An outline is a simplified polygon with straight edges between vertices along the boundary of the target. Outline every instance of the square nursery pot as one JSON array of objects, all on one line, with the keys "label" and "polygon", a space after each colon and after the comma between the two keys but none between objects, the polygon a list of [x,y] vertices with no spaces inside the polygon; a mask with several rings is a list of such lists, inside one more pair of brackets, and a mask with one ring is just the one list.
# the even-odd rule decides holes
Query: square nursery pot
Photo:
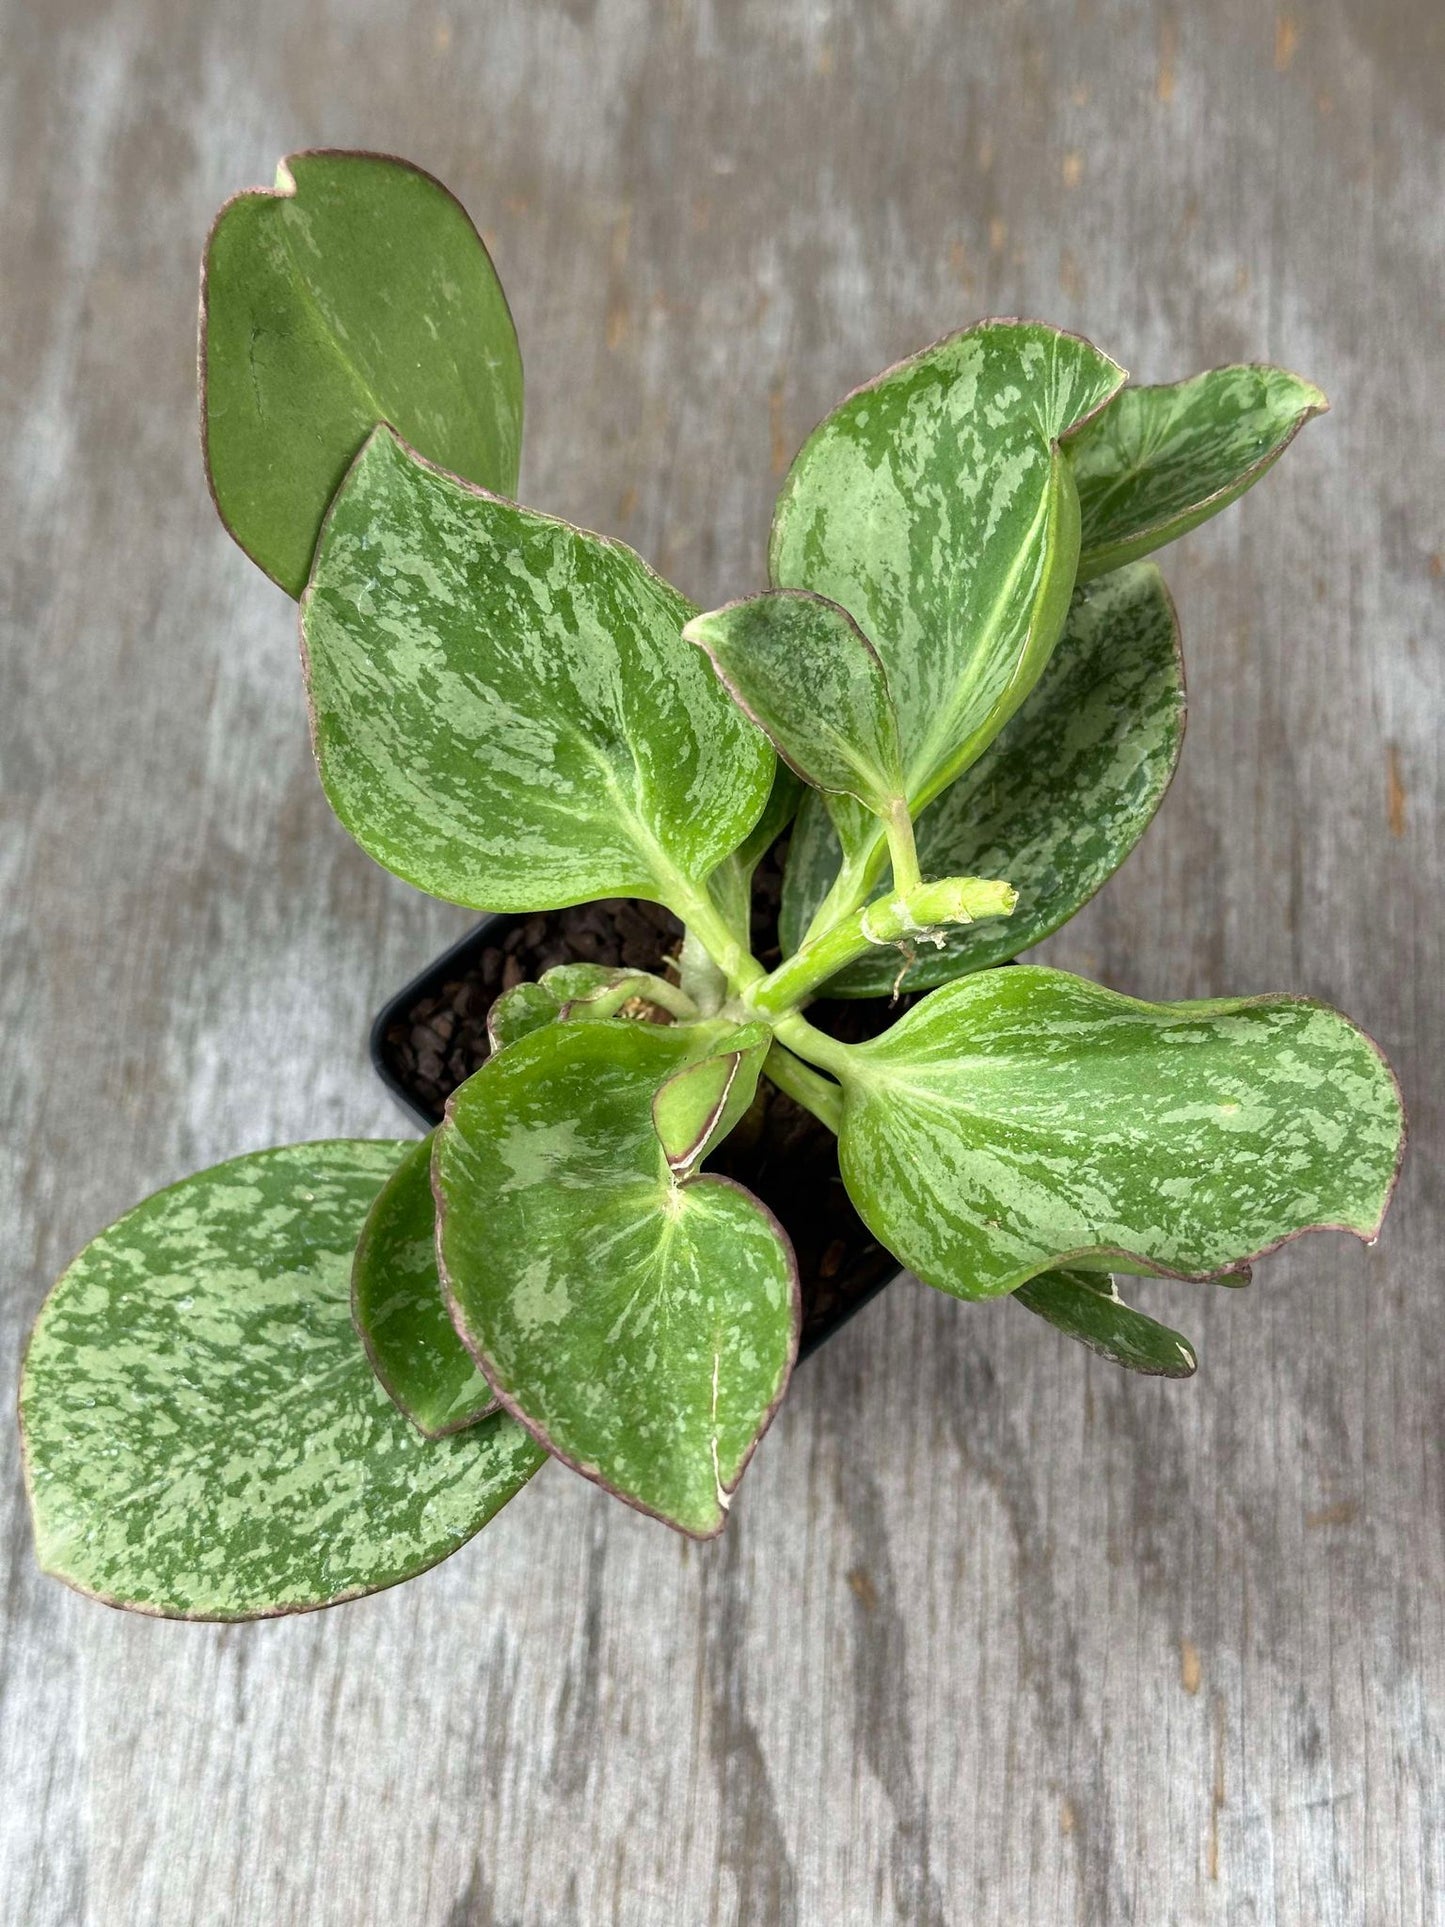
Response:
[{"label": "square nursery pot", "polygon": [[[611,900],[550,913],[488,916],[386,1003],[372,1026],[369,1052],[381,1078],[408,1114],[429,1129],[440,1123],[448,1095],[488,1056],[486,1016],[501,991],[561,963],[592,962],[661,971],[665,957],[679,946],[682,928],[667,910],[651,903]],[[764,1079],[759,1101],[711,1159],[708,1168],[736,1179],[763,1200],[787,1230],[797,1255],[803,1304],[800,1358],[812,1352],[900,1273],[897,1260],[873,1238],[852,1206],[840,1177],[833,1133]],[[899,1013],[880,1000],[822,1001],[809,1007],[809,1020],[853,1042],[876,1033]]]}]

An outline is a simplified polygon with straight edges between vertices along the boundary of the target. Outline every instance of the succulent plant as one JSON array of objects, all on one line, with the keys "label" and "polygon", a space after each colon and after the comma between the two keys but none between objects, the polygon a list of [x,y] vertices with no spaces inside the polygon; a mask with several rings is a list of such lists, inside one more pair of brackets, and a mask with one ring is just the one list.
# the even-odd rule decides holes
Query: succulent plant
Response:
[{"label": "succulent plant", "polygon": [[[208,242],[202,304],[203,436],[216,506],[243,549],[299,600],[303,656],[320,779],[342,825],[387,870],[454,904],[521,912],[627,896],[667,905],[687,929],[675,971],[563,966],[505,993],[490,1016],[491,1053],[426,1142],[317,1142],[238,1158],[150,1198],[83,1250],[42,1308],[23,1371],[22,1418],[39,1553],[47,1569],[116,1605],[218,1619],[308,1609],[391,1584],[431,1565],[478,1531],[551,1454],[640,1509],[702,1539],[721,1531],[742,1472],[787,1387],[799,1340],[799,1282],[787,1235],[760,1201],[707,1165],[768,1078],[837,1133],[842,1180],[869,1230],[919,1279],[961,1300],[1010,1299],[1124,1367],[1178,1377],[1196,1368],[1189,1342],[1120,1298],[1117,1275],[1240,1281],[1253,1258],[1315,1225],[1376,1235],[1399,1164],[1404,1120],[1394,1079],[1373,1043],[1333,1009],[1291,995],[1152,1005],[1015,957],[1062,925],[1124,861],[1160,803],[1180,751],[1185,703],[1174,607],[1148,554],[1236,498],[1325,404],[1316,388],[1274,367],[1227,367],[1171,386],[1137,387],[1086,339],[1033,321],[986,321],[944,338],[851,394],[806,440],[776,504],[768,589],[703,614],[629,548],[516,502],[522,384],[514,330],[488,253],[456,201],[424,173],[383,157],[314,153],[283,162],[276,190],[228,202]],[[758,860],[789,829],[780,963],[769,972],[749,950],[750,891]],[[843,1044],[806,1014],[819,993],[912,999],[872,1042]]]}]

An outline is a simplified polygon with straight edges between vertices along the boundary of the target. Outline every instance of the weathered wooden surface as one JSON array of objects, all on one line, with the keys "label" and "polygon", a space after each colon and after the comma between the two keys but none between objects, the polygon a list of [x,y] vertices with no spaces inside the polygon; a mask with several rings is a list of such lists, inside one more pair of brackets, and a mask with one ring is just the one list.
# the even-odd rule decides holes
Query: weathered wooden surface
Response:
[{"label": "weathered wooden surface", "polygon": [[198,468],[191,368],[197,249],[214,206],[297,144],[375,145],[416,157],[459,190],[496,246],[529,364],[526,499],[627,538],[704,603],[759,586],[769,501],[786,455],[835,397],[892,359],[978,313],[1038,313],[1085,329],[1147,379],[1248,355],[1293,363],[1337,399],[1256,497],[1165,561],[1183,617],[1194,711],[1181,777],[1146,847],[1049,954],[1127,990],[1160,996],[1299,988],[1333,998],[1375,1031],[1404,1074],[1415,1151],[1381,1247],[1319,1237],[1264,1264],[1254,1292],[1148,1291],[1200,1342],[1201,1376],[1183,1387],[1125,1380],[1009,1306],[969,1310],[902,1283],[807,1367],[748,1479],[726,1541],[693,1549],[553,1467],[478,1543],[414,1586],[316,1618],[231,1630],[128,1620],[33,1572],[13,1431],[0,1433],[7,1622],[0,1677],[0,1918],[33,1927],[552,1923],[1408,1923],[1445,1918],[1445,1547],[1442,1531],[1440,778],[1445,19],[1436,0],[1320,0],[1279,15],[1248,0],[948,4],[946,0],[505,0],[505,4],[5,0],[0,69],[0,363],[7,456],[0,479],[5,1376],[48,1280],[88,1235],[146,1191],[200,1164],[273,1141],[394,1127],[362,1048],[370,1009],[465,922],[376,871],[330,822],[308,761],[290,609],[219,532]]}]

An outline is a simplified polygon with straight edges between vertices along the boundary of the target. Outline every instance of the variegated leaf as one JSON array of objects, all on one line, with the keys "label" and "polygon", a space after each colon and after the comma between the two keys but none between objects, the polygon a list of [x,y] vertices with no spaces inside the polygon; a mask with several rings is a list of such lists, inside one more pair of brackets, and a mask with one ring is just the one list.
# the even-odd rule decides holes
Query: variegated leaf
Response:
[{"label": "variegated leaf", "polygon": [[694,610],[630,549],[472,488],[433,468],[383,428],[369,440],[329,510],[301,613],[316,746],[325,791],[342,822],[377,861],[432,894],[480,909],[546,909],[611,895],[680,902],[740,843],[765,808],[775,761],[766,739],[737,709],[680,631]]},{"label": "variegated leaf", "polygon": [[486,249],[463,208],[441,184],[411,164],[376,154],[316,151],[291,155],[279,164],[275,190],[241,193],[223,207],[208,239],[203,269],[201,342],[202,428],[209,479],[221,519],[244,550],[293,597],[302,593],[326,507],[365,437],[383,420],[448,469],[510,496],[516,488],[521,439],[522,369],[511,314]]},{"label": "variegated leaf", "polygon": [[379,1386],[349,1319],[352,1252],[369,1206],[409,1145],[333,1140],[238,1157],[159,1193],[127,1214],[81,1253],[42,1306],[22,1370],[21,1415],[38,1556],[45,1570],[112,1604],[170,1617],[241,1619],[307,1610],[376,1590],[425,1570],[464,1544],[529,1479],[544,1457],[532,1438],[501,1413],[449,1439],[426,1441]]},{"label": "variegated leaf", "polygon": [[639,1508],[701,1538],[722,1530],[731,1495],[785,1388],[796,1350],[800,1310],[792,1248],[770,1213],[741,1187],[713,1175],[677,1177],[654,1127],[653,1100],[667,1079],[739,1040],[738,1028],[724,1023],[665,1027],[612,1021],[553,1025],[521,1040],[489,1061],[454,1095],[438,1138],[433,1171],[442,1202],[439,1252],[455,1320],[505,1404],[560,1458]]},{"label": "variegated leaf", "polygon": [[[1020,893],[1012,918],[954,929],[942,947],[919,947],[914,962],[896,947],[881,948],[829,982],[827,995],[888,996],[893,990],[916,991],[1007,960],[1044,939],[1076,912],[1124,861],[1154,816],[1174,772],[1183,738],[1186,695],[1173,605],[1156,567],[1145,562],[1104,577],[1076,597],[1065,632],[1036,690],[983,756],[923,813],[916,826],[919,861],[925,875],[1006,875]],[[811,798],[805,802],[790,841],[780,929],[786,951],[795,949],[837,872],[841,852],[827,817]],[[875,894],[884,896],[892,885],[886,877]]]},{"label": "variegated leaf", "polygon": [[1281,368],[1254,364],[1218,368],[1179,383],[1126,388],[1072,440],[1067,451],[1079,492],[1081,519],[1080,581],[1086,581],[1144,555],[1192,529],[1233,502],[1267,472],[1306,421],[1329,407],[1318,388]]},{"label": "variegated leaf", "polygon": [[734,602],[693,619],[682,633],[708,655],[721,681],[748,715],[766,732],[780,756],[808,783],[825,791],[852,796],[874,814],[887,817],[904,788],[897,720],[878,653],[845,610],[821,597],[796,590],[782,590]]},{"label": "variegated leaf", "polygon": [[1308,1000],[1273,997],[1164,1005],[1145,1004],[1060,972],[1027,966],[966,977],[934,991],[882,1036],[859,1046],[824,1045],[821,1060],[840,1077],[845,1095],[839,1157],[849,1193],[873,1234],[922,1279],[965,1298],[1006,1293],[1058,1264],[1091,1258],[1110,1267],[1198,1277],[1232,1267],[1308,1228],[1335,1227],[1374,1237],[1393,1186],[1404,1131],[1400,1099],[1389,1069],[1369,1039],[1336,1012]]},{"label": "variegated leaf", "polygon": [[[847,610],[879,651],[898,715],[910,805],[919,811],[982,752],[1033,686],[1048,659],[1066,615],[1078,553],[1078,504],[1071,471],[1057,444],[1116,393],[1124,372],[1084,340],[1035,323],[986,322],[926,349],[856,391],[810,435],[789,473],[775,511],[770,554],[774,583],[824,595]],[[858,804],[837,811],[844,849],[869,881],[881,852],[881,829]]]}]

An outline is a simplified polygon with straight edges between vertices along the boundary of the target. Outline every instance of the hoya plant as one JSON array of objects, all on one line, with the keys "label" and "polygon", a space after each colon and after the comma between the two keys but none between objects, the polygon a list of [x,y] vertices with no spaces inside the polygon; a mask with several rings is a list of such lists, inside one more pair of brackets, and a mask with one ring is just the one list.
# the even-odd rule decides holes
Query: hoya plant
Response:
[{"label": "hoya plant", "polygon": [[[916,1277],[959,1300],[1014,1303],[1124,1367],[1178,1377],[1195,1370],[1190,1343],[1122,1298],[1118,1276],[1241,1282],[1252,1259],[1312,1226],[1376,1235],[1402,1153],[1402,1105],[1381,1054],[1343,1015],[1296,995],[1154,1005],[1016,957],[1060,927],[1123,862],[1161,801],[1180,749],[1185,699],[1174,609],[1148,554],[1224,507],[1260,477],[1325,400],[1307,381],[1258,364],[1143,388],[1085,338],[1033,321],[986,321],[947,336],[854,391],[806,439],[773,515],[768,587],[703,613],[629,548],[516,501],[523,379],[510,314],[486,250],[459,204],[425,173],[379,156],[309,152],[222,209],[205,250],[201,341],[203,444],[217,510],[245,552],[295,597],[319,777],[342,825],[388,871],[453,904],[516,913],[628,896],[668,907],[686,928],[675,969],[565,965],[509,989],[490,1011],[491,1054],[423,1142],[323,1141],[237,1158],[150,1197],[82,1251],[41,1309],[23,1372],[21,1407],[38,1550],[45,1569],[112,1604],[169,1615],[232,1619],[308,1609],[394,1584],[452,1553],[552,1458],[695,1538],[721,1531],[742,1473],[787,1388],[799,1341],[800,1286],[790,1241],[768,1208],[708,1163],[771,1081],[835,1133],[843,1183],[868,1229]],[[779,964],[768,970],[749,949],[756,865],[788,832]],[[845,1043],[808,1015],[821,993],[892,1000],[895,1020],[869,1042]]]}]

